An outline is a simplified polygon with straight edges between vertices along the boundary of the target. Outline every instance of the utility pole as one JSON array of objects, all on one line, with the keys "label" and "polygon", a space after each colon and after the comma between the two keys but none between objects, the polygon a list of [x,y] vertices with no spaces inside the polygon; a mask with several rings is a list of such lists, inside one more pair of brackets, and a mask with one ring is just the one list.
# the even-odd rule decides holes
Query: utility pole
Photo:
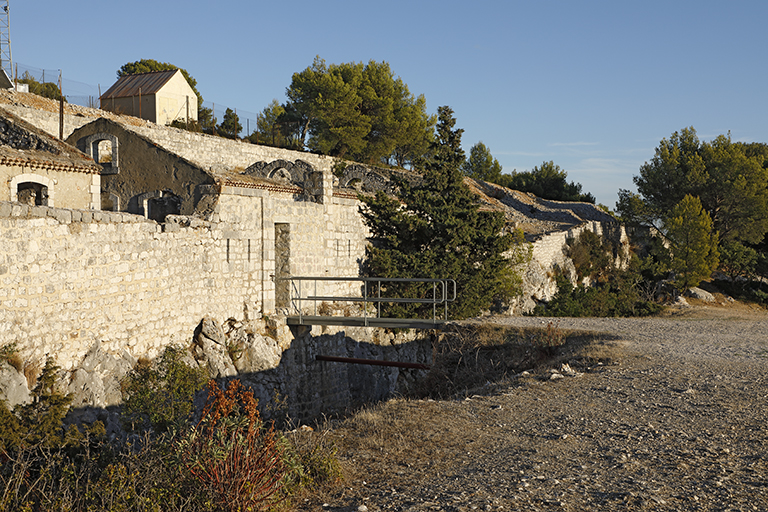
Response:
[{"label": "utility pole", "polygon": [[9,79],[13,79],[13,69],[11,49],[10,28],[9,0],[0,0],[0,66],[6,73]]},{"label": "utility pole", "polygon": [[60,105],[59,120],[59,139],[63,141],[64,127],[64,98],[62,86],[62,73],[59,69],[59,78],[58,82],[60,97]]}]

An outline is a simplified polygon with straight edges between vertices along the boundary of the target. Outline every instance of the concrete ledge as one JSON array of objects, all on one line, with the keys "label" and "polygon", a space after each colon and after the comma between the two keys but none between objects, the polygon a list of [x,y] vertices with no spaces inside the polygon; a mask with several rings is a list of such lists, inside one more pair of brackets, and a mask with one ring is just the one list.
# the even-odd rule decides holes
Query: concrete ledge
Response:
[{"label": "concrete ledge", "polygon": [[328,325],[333,326],[370,327],[375,327],[393,329],[442,329],[447,322],[443,320],[407,319],[389,318],[340,317],[301,315],[301,317],[297,316],[287,316],[286,321],[287,325],[292,326]]}]

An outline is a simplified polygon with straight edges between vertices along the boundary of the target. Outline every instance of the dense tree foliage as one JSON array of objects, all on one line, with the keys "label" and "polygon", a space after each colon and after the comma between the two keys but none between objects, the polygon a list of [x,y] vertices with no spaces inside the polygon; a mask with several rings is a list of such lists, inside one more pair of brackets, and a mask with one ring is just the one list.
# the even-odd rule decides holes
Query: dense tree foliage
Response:
[{"label": "dense tree foliage", "polygon": [[497,159],[493,157],[488,147],[481,141],[474,145],[470,150],[469,156],[462,167],[463,172],[469,177],[493,183],[499,183],[502,178],[502,168]]},{"label": "dense tree foliage", "polygon": [[[451,307],[451,318],[464,318],[476,315],[492,306],[495,301],[505,301],[517,292],[514,265],[525,261],[528,256],[527,248],[520,237],[503,233],[504,219],[500,213],[480,211],[478,199],[463,183],[464,152],[461,148],[462,129],[454,129],[455,121],[450,107],[439,107],[436,141],[430,146],[430,159],[419,162],[424,174],[424,182],[416,187],[402,181],[397,199],[379,193],[374,197],[361,197],[366,205],[361,211],[372,233],[372,243],[367,249],[366,264],[368,275],[392,278],[454,278],[458,285],[458,299]],[[404,296],[417,297],[429,296],[432,288],[400,287],[396,291]],[[419,308],[394,304],[388,313],[395,316],[418,314]],[[505,258],[504,253],[514,249],[512,260]]]},{"label": "dense tree foliage", "polygon": [[507,175],[502,175],[500,184],[508,188],[531,193],[541,198],[562,201],[577,201],[595,203],[595,198],[590,192],[582,193],[582,184],[567,181],[567,172],[552,162],[543,162],[541,166],[534,167],[531,171],[517,172]]},{"label": "dense tree foliage", "polygon": [[56,100],[61,100],[61,92],[58,85],[56,83],[48,82],[40,82],[33,77],[28,71],[25,71],[21,78],[16,81],[22,84],[28,84],[29,88],[29,92],[37,95]]},{"label": "dense tree foliage", "polygon": [[671,138],[662,140],[652,160],[640,167],[640,175],[633,178],[638,190],[638,195],[622,189],[619,194],[618,212],[629,222],[661,228],[669,212],[687,195],[698,197],[704,209],[712,219],[714,229],[719,232],[720,240],[754,244],[761,242],[768,231],[768,159],[763,145],[752,145],[733,143],[729,136],[720,135],[711,142],[700,143],[695,130],[691,127],[672,134]]},{"label": "dense tree foliage", "polygon": [[277,147],[290,147],[289,141],[284,135],[280,122],[281,116],[285,116],[285,108],[274,98],[271,103],[258,115],[256,129],[253,133],[248,135],[247,140],[253,143]]},{"label": "dense tree foliage", "polygon": [[426,102],[423,96],[414,97],[400,78],[395,76],[387,62],[352,63],[326,65],[324,60],[317,57],[311,66],[294,75],[286,93],[288,100],[282,120],[283,129],[296,146],[329,155],[375,164],[395,162],[399,165],[409,164],[424,154],[430,141],[434,118],[426,114]]},{"label": "dense tree foliage", "polygon": [[221,123],[217,128],[217,133],[225,138],[235,139],[239,138],[239,134],[243,128],[235,111],[227,107]]},{"label": "dense tree foliage", "polygon": [[765,237],[768,232],[768,145],[760,143],[733,143],[729,135],[721,135],[709,142],[700,142],[694,128],[690,127],[674,133],[670,138],[661,141],[652,160],[640,167],[640,175],[633,177],[638,189],[638,194],[620,189],[617,209],[623,220],[631,225],[655,227],[662,235],[669,236],[669,228],[673,226],[671,213],[687,195],[698,198],[703,210],[711,220],[713,236],[718,235],[721,268],[733,276],[747,276],[768,271],[760,262],[767,261]]},{"label": "dense tree foliage", "polygon": [[712,232],[712,222],[707,212],[703,210],[700,199],[687,194],[671,211],[665,226],[666,235],[671,244],[672,259],[671,268],[676,274],[675,283],[679,290],[684,290],[696,286],[703,280],[708,279],[719,263],[718,240],[717,232]]}]

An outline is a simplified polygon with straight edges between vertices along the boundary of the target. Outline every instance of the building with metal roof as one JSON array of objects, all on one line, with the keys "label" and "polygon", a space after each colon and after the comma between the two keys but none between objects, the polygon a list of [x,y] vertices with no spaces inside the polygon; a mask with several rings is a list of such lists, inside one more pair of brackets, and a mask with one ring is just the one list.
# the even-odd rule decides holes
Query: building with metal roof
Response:
[{"label": "building with metal roof", "polygon": [[166,125],[178,120],[183,122],[190,121],[197,121],[198,107],[196,94],[179,69],[128,75],[119,78],[100,98],[101,109],[137,117],[162,125]]}]

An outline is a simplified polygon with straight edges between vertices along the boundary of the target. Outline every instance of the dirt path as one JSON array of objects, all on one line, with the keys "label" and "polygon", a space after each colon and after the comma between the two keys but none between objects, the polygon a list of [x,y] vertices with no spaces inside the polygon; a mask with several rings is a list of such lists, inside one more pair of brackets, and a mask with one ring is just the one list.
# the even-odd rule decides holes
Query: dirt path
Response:
[{"label": "dirt path", "polygon": [[[443,510],[447,511],[492,510],[768,510],[768,435],[768,313],[749,309],[697,308],[654,319],[552,319],[561,328],[613,333],[615,339],[596,349],[611,354],[614,363],[581,368],[582,375],[543,380],[523,375],[500,388],[493,386],[467,399],[439,401],[419,400],[394,400],[360,413],[333,430],[350,475],[343,491],[306,502],[305,510],[355,511],[360,510]],[[549,319],[515,317],[504,320],[506,324],[518,326],[545,325]]]}]

